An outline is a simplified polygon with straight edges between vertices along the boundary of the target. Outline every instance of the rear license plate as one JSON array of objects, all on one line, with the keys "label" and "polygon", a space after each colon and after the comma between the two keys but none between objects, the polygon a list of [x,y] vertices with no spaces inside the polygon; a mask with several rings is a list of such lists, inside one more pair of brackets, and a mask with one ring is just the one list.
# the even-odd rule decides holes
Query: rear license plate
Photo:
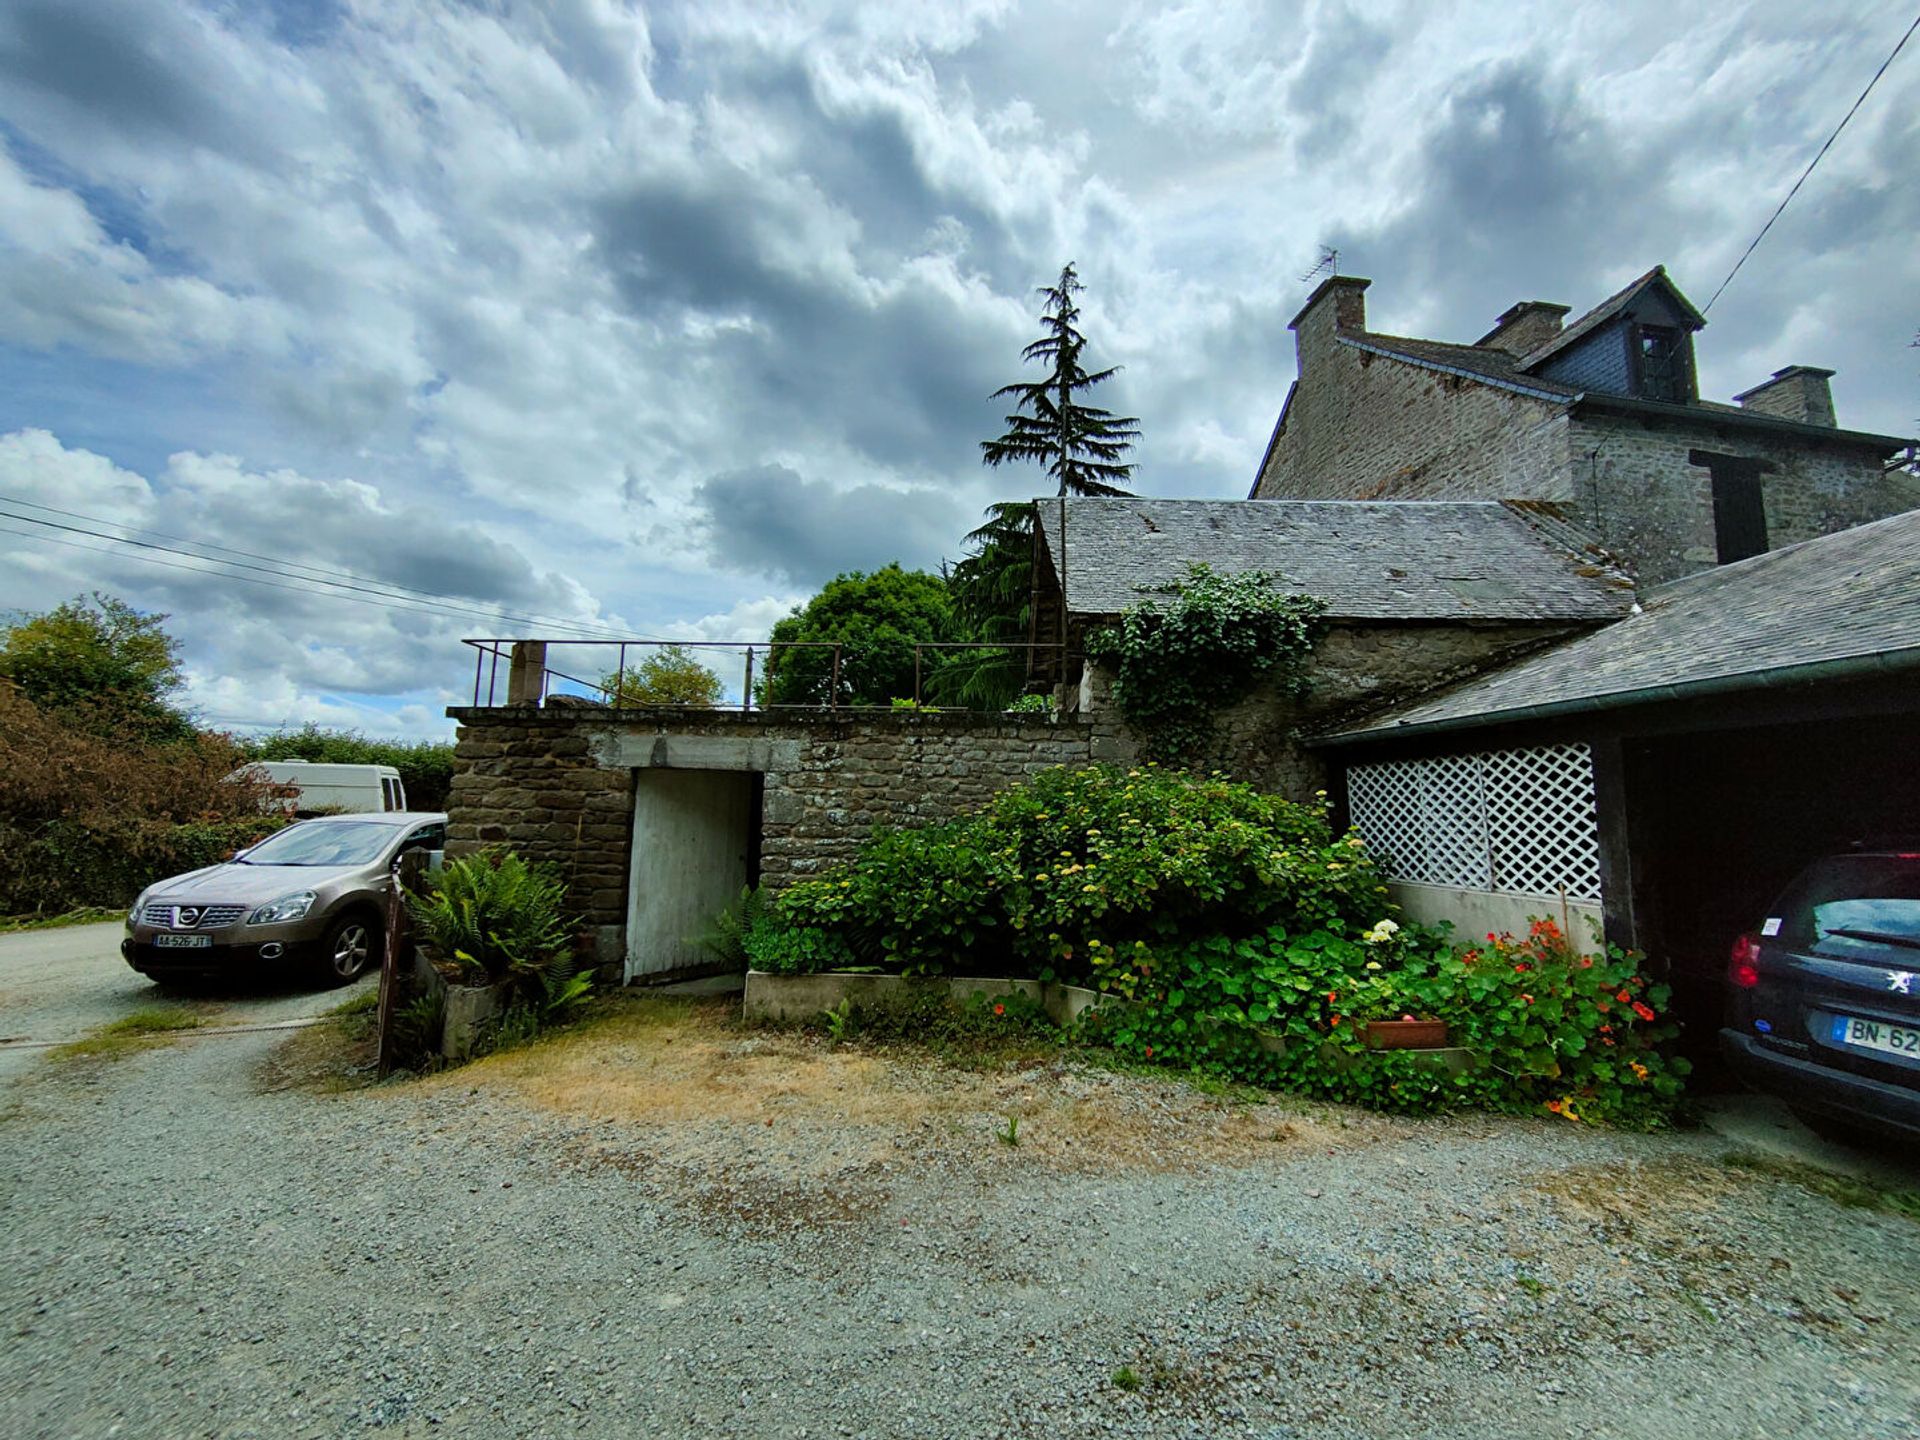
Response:
[{"label": "rear license plate", "polygon": [[1897,1055],[1920,1058],[1920,1030],[1852,1017],[1837,1016],[1832,1019],[1832,1037],[1835,1044]]},{"label": "rear license plate", "polygon": [[155,935],[153,942],[157,948],[210,948],[212,944],[212,937],[208,935],[162,933]]}]

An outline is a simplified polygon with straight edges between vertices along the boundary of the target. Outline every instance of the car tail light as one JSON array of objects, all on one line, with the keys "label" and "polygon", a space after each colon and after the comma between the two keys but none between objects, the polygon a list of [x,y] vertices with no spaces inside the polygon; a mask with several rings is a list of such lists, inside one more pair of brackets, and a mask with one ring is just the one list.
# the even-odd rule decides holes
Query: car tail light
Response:
[{"label": "car tail light", "polygon": [[1735,941],[1731,952],[1728,969],[1728,978],[1733,985],[1739,988],[1751,989],[1758,985],[1760,978],[1758,960],[1761,948],[1759,938],[1751,934],[1742,934]]}]

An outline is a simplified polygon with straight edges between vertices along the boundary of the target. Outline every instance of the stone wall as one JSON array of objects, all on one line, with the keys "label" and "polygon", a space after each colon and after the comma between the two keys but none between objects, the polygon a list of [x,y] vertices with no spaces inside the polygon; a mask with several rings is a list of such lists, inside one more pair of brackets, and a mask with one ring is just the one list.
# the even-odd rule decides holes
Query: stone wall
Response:
[{"label": "stone wall", "polygon": [[1255,499],[1568,499],[1566,420],[1563,406],[1379,356],[1327,337],[1323,343],[1303,332],[1300,376],[1285,423],[1258,480]]},{"label": "stone wall", "polygon": [[1764,460],[1776,467],[1761,479],[1770,548],[1776,549],[1920,506],[1920,481],[1908,473],[1883,473],[1880,456],[1870,447],[1758,432],[1746,427],[1714,424],[1709,412],[1685,424],[1664,418],[1654,425],[1636,417],[1583,414],[1573,420],[1567,441],[1572,459],[1571,500],[1599,543],[1631,561],[1642,584],[1658,584],[1718,564],[1709,470],[1689,463],[1689,451],[1700,450]]},{"label": "stone wall", "polygon": [[1712,410],[1657,417],[1610,415],[1587,406],[1572,414],[1560,402],[1540,400],[1363,351],[1303,323],[1300,336],[1300,376],[1289,411],[1255,488],[1256,499],[1529,499],[1566,505],[1606,548],[1629,564],[1643,584],[1656,584],[1718,564],[1710,475],[1688,461],[1693,449],[1767,460],[1777,468],[1762,481],[1770,547],[1777,548],[1920,506],[1920,482],[1908,473],[1882,473],[1882,456],[1870,446],[1811,435],[1774,434],[1717,420]]},{"label": "stone wall", "polygon": [[[1303,802],[1328,784],[1324,755],[1301,744],[1301,736],[1336,728],[1343,720],[1469,677],[1578,632],[1578,627],[1535,624],[1476,625],[1336,623],[1315,650],[1310,693],[1296,701],[1265,688],[1219,714],[1214,743],[1192,766],[1202,772],[1217,770],[1270,792]],[[1095,667],[1083,687],[1083,714],[1114,727],[1109,745],[1118,758],[1131,762],[1139,757],[1138,740],[1121,726],[1111,698],[1111,677]]]},{"label": "stone wall", "polygon": [[876,827],[934,823],[984,805],[995,793],[1043,769],[1123,757],[1113,726],[940,713],[773,717],[736,713],[515,707],[450,710],[458,722],[447,850],[456,857],[490,844],[508,844],[530,859],[555,863],[569,883],[571,900],[593,926],[611,929],[625,926],[636,770],[650,766],[755,771],[764,775],[759,864],[763,881],[772,888],[849,856]]},{"label": "stone wall", "polygon": [[[667,710],[613,712],[592,706],[459,708],[447,849],[455,857],[492,844],[509,845],[532,861],[553,863],[569,886],[571,904],[597,932],[602,962],[613,965],[625,953],[637,774],[648,768],[748,771],[762,776],[759,874],[772,890],[848,858],[877,827],[936,823],[982,807],[998,792],[1052,766],[1134,762],[1141,752],[1095,671],[1079,712],[1060,721],[959,713],[753,714]],[[1325,728],[1343,715],[1421,691],[1546,643],[1567,631],[1553,626],[1336,625],[1316,653],[1314,692],[1299,702],[1259,693],[1221,715],[1216,745],[1195,764],[1303,802],[1327,784],[1324,762],[1300,743],[1301,730]]]}]

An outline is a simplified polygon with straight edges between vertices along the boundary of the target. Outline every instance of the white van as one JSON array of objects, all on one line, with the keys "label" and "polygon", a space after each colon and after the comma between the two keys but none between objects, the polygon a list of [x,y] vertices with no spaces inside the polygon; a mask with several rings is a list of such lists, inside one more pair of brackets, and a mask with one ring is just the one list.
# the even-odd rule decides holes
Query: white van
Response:
[{"label": "white van", "polygon": [[252,778],[295,788],[298,793],[289,806],[296,815],[306,815],[321,811],[354,813],[406,811],[405,790],[397,770],[391,766],[287,760],[254,763],[232,773],[228,779]]}]

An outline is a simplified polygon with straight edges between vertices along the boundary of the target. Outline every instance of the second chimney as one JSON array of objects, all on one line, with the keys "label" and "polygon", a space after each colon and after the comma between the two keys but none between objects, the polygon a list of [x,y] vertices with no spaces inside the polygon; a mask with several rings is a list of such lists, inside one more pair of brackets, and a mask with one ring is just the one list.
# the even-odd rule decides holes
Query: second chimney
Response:
[{"label": "second chimney", "polygon": [[1501,349],[1517,357],[1530,353],[1559,334],[1570,306],[1538,301],[1522,301],[1511,307],[1498,318],[1493,329],[1476,342],[1477,346]]},{"label": "second chimney", "polygon": [[1807,424],[1836,427],[1837,421],[1829,382],[1834,370],[1795,365],[1776,371],[1769,381],[1733,397],[1742,409]]}]

